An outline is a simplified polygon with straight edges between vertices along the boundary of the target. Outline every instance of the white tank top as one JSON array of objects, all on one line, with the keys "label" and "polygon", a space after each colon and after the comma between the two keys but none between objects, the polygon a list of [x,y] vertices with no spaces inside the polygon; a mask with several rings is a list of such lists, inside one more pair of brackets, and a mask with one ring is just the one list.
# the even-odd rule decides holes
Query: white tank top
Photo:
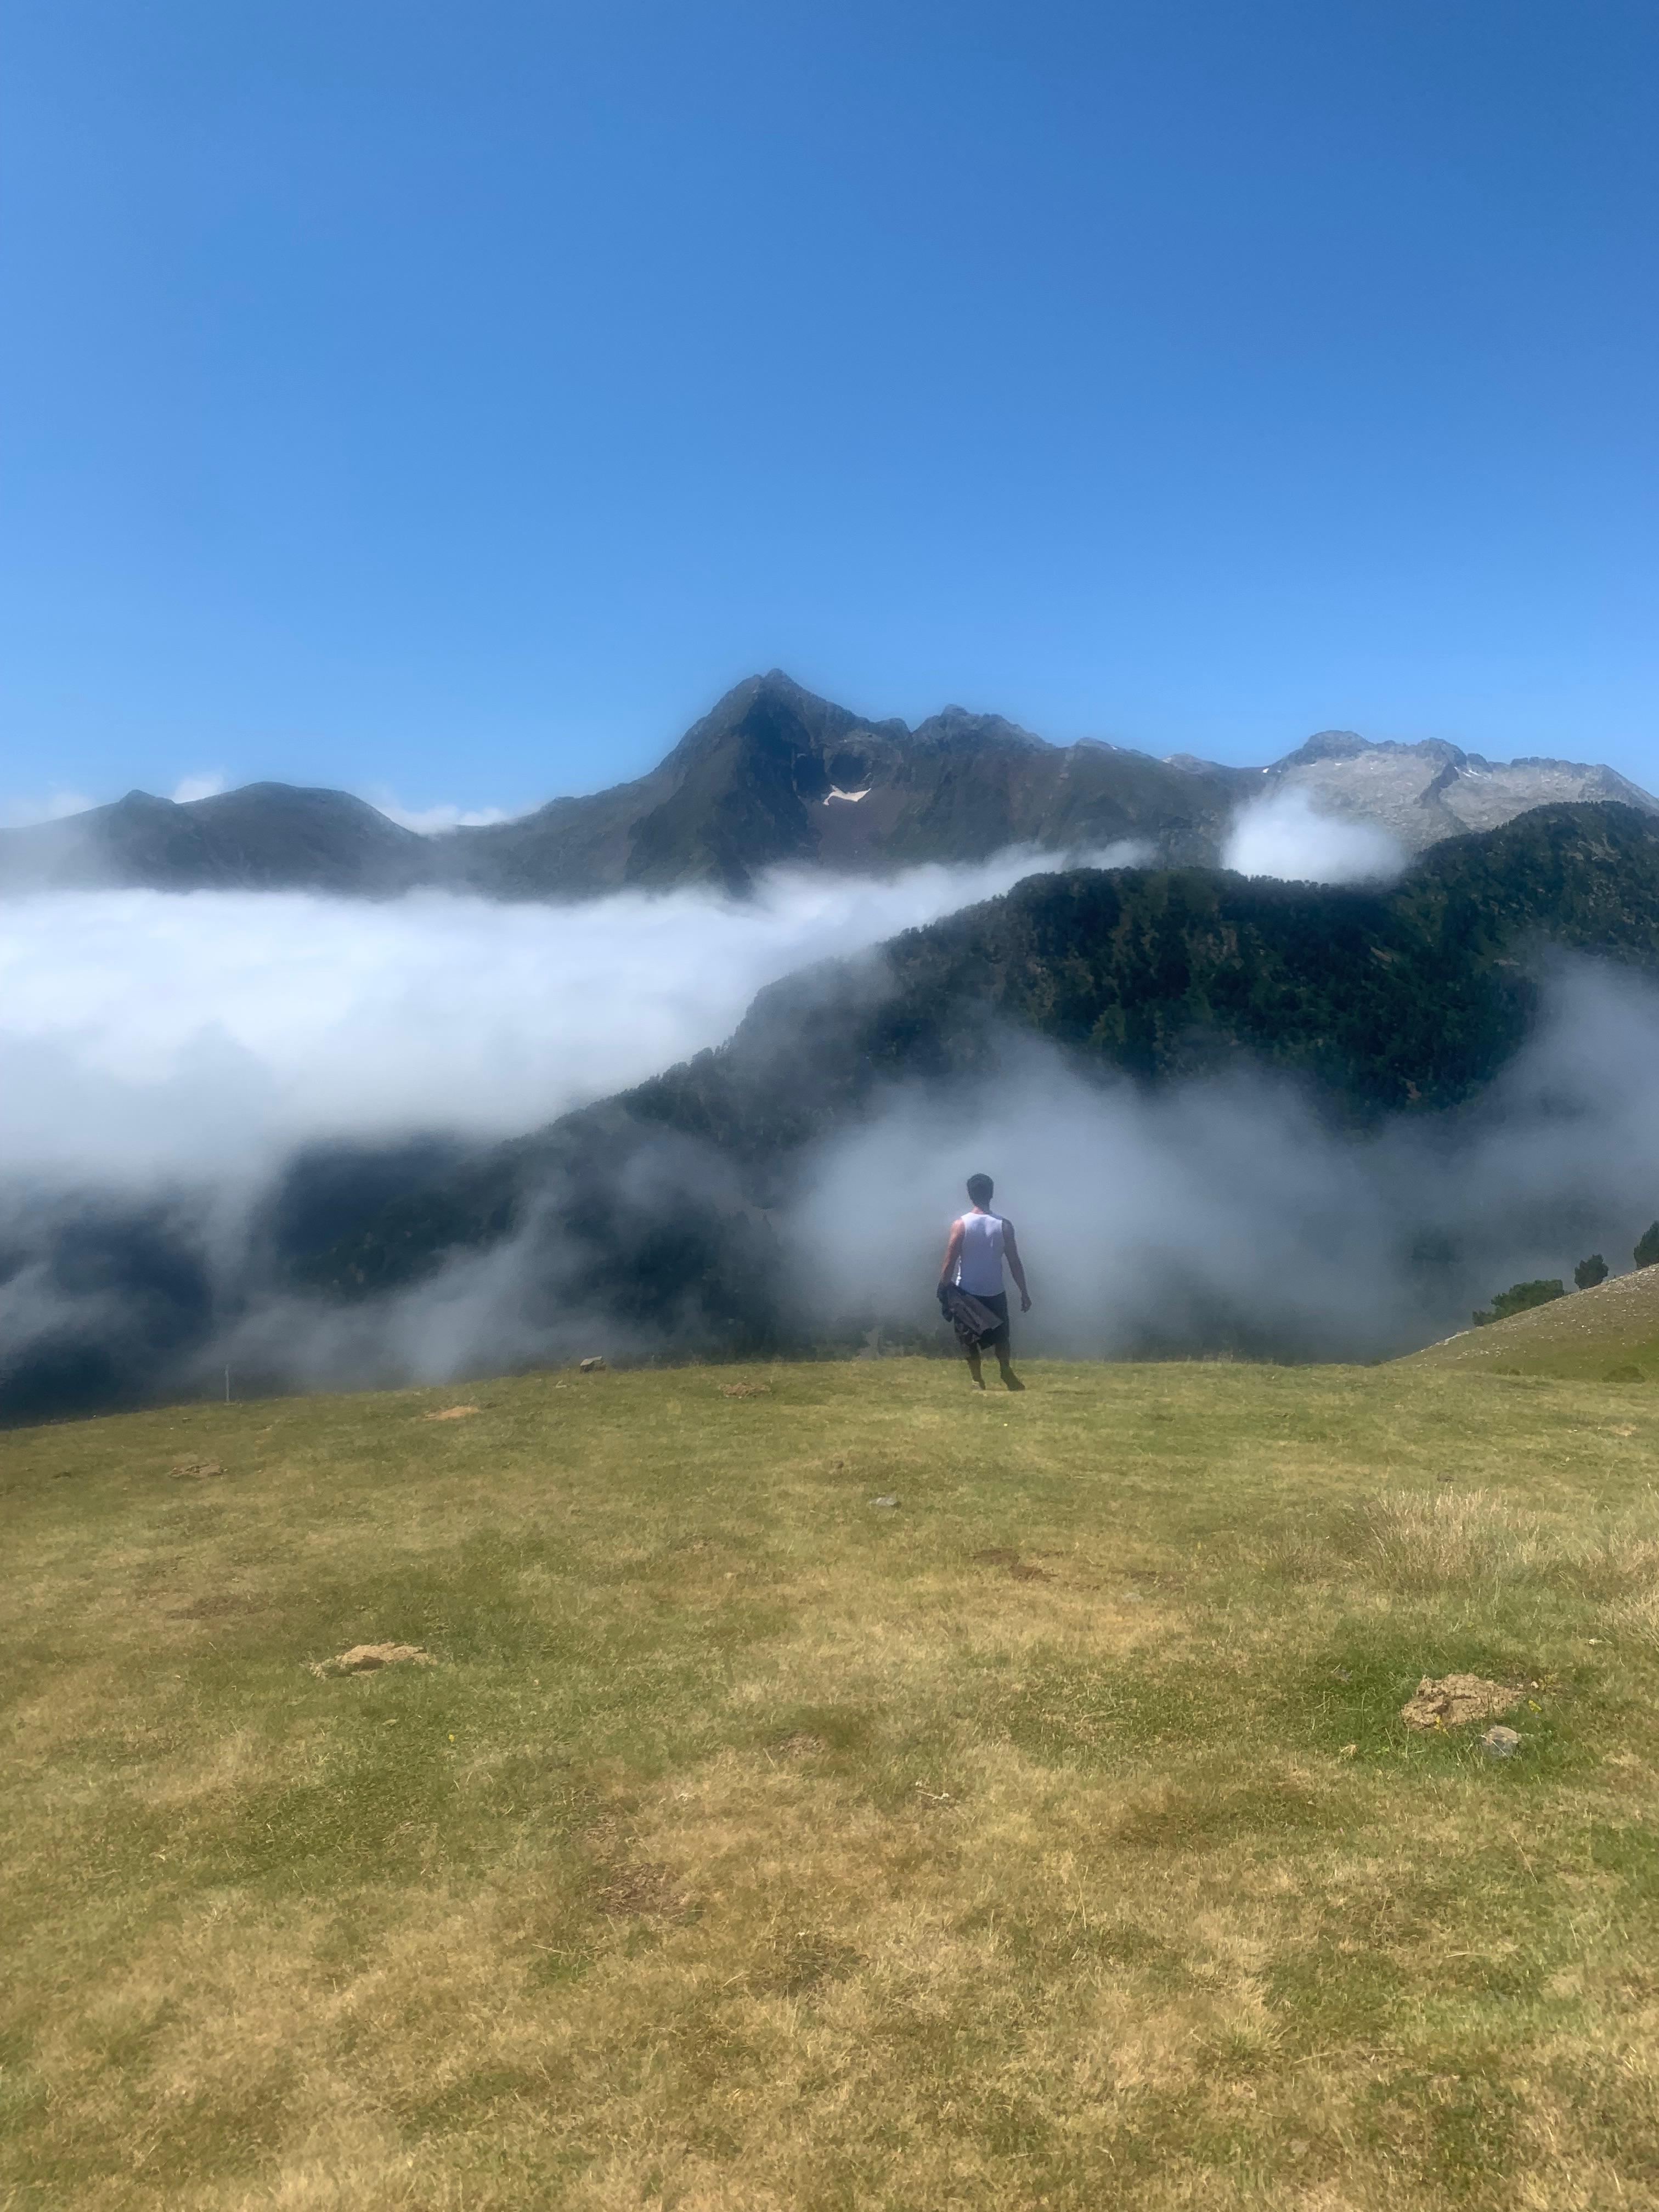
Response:
[{"label": "white tank top", "polygon": [[983,1297],[1000,1294],[1003,1290],[1004,1220],[996,1215],[978,1211],[962,1217],[963,1242],[955,1279],[957,1286],[971,1295]]}]

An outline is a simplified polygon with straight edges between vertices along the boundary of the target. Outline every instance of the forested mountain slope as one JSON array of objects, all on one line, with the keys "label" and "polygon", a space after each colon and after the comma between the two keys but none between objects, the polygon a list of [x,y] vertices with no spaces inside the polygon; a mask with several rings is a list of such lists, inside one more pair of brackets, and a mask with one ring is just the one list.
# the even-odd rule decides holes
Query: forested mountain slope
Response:
[{"label": "forested mountain slope", "polygon": [[[814,969],[764,991],[727,1045],[411,1190],[305,1267],[310,1283],[351,1297],[415,1280],[455,1247],[488,1243],[523,1222],[532,1194],[633,1308],[656,1310],[653,1281],[706,1284],[715,1309],[735,1310],[728,1244],[752,1243],[752,1209],[778,1203],[802,1147],[848,1123],[892,1084],[955,1082],[991,1073],[1012,1036],[1030,1033],[1061,1047],[1078,1066],[1158,1082],[1249,1061],[1306,1077],[1346,1116],[1443,1107],[1468,1098],[1496,1074],[1524,1038],[1537,1001],[1539,967],[1552,949],[1590,952],[1659,973],[1659,823],[1620,805],[1540,809],[1498,830],[1441,845],[1387,891],[1283,884],[1202,870],[1082,870],[1030,878],[1000,897],[896,939],[872,958]],[[666,1138],[678,1149],[684,1176],[668,1223],[652,1224],[622,1192],[627,1160]],[[753,1320],[764,1308],[764,1285],[737,1302]]]}]

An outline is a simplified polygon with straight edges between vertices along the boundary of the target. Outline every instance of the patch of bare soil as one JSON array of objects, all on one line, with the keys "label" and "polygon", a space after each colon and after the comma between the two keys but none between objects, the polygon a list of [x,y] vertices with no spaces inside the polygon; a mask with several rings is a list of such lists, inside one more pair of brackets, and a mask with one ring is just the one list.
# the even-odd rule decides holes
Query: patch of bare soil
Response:
[{"label": "patch of bare soil", "polygon": [[748,1399],[770,1395],[769,1385],[751,1382],[739,1382],[721,1386],[721,1395],[728,1399],[735,1400]]},{"label": "patch of bare soil", "polygon": [[686,1899],[671,1869],[657,1862],[634,1862],[608,1868],[594,1895],[599,1911],[610,1918],[673,1917],[684,1909]]},{"label": "patch of bare soil", "polygon": [[1014,1579],[1023,1581],[1049,1581],[1054,1578],[1046,1570],[1022,1559],[1018,1552],[1009,1547],[988,1547],[972,1554],[975,1563],[1001,1568]]},{"label": "patch of bare soil", "polygon": [[332,1659],[313,1663],[311,1671],[318,1676],[360,1674],[377,1670],[387,1666],[405,1663],[429,1666],[437,1662],[421,1648],[406,1644],[388,1643],[354,1646]]},{"label": "patch of bare soil", "polygon": [[809,1731],[795,1731],[781,1740],[776,1747],[777,1755],[789,1759],[799,1759],[819,1755],[829,1747],[823,1738]]},{"label": "patch of bare soil", "polygon": [[428,1421],[443,1421],[458,1419],[478,1413],[482,1409],[476,1405],[460,1404],[442,1409],[426,1412],[421,1418]]},{"label": "patch of bare soil", "polygon": [[1417,1692],[1401,1708],[1401,1717],[1408,1727],[1421,1730],[1454,1727],[1475,1720],[1491,1719],[1511,1709],[1525,1694],[1523,1686],[1502,1684],[1469,1674],[1455,1674],[1437,1679],[1422,1677]]},{"label": "patch of bare soil", "polygon": [[170,1470],[173,1478],[179,1480],[204,1480],[225,1475],[226,1470],[221,1462],[198,1455],[188,1455],[174,1462]]}]

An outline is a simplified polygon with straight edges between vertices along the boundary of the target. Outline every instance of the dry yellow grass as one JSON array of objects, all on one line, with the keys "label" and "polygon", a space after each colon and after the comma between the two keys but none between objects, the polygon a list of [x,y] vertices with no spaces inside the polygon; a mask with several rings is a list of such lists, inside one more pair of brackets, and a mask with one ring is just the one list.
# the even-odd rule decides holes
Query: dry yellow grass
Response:
[{"label": "dry yellow grass", "polygon": [[[468,1419],[434,1423],[435,1392],[180,1409],[0,1438],[8,1529],[0,2207],[173,2212],[848,2208],[1527,2207],[1563,2212],[1659,2203],[1659,1842],[1652,1826],[1659,1756],[1659,1415],[1643,1390],[1395,1370],[1034,1366],[1024,1397],[971,1395],[953,1367],[904,1361],[756,1370],[765,1392],[734,1399],[729,1370],[534,1377],[474,1387]],[[1414,1736],[1398,1714],[1421,1675],[1462,1669],[1543,1686],[1510,1714],[1522,1752],[1494,1764],[1470,1732]],[[415,1645],[436,1661],[343,1675],[313,1665],[377,1642]],[[224,1474],[174,1480],[185,1457]]]}]

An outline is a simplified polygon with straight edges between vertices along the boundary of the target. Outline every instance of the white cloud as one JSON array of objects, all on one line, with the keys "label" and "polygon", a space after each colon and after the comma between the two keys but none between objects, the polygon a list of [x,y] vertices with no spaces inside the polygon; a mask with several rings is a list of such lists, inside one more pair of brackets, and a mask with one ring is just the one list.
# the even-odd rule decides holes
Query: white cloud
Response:
[{"label": "white cloud", "polygon": [[[396,1380],[550,1355],[541,1249],[529,1237],[461,1261],[404,1297],[350,1310],[274,1297],[256,1273],[258,1207],[270,1177],[307,1139],[389,1139],[427,1129],[514,1135],[725,1038],[763,984],[994,893],[1045,863],[1011,854],[976,869],[924,868],[890,883],[783,874],[742,904],[697,892],[620,896],[580,908],[510,906],[430,895],[385,903],[241,893],[77,892],[0,901],[0,1146],[9,1236],[43,1255],[0,1289],[0,1340],[137,1332],[146,1308],[113,1267],[54,1276],[50,1224],[91,1192],[94,1222],[165,1186],[185,1243],[200,1253],[222,1314],[246,1313],[234,1356],[291,1381]],[[1617,1267],[1659,1206],[1659,1000],[1628,978],[1577,968],[1552,985],[1543,1032],[1483,1103],[1459,1115],[1405,1120],[1358,1139],[1325,1122],[1297,1087],[1261,1075],[1183,1087],[1085,1084],[1047,1048],[1022,1045],[994,1082],[902,1092],[817,1156],[799,1203],[777,1218],[795,1279],[873,1317],[925,1322],[944,1228],[969,1170],[987,1170],[1020,1229],[1039,1305],[1022,1334],[1028,1346],[1091,1354],[1212,1340],[1238,1323],[1334,1357],[1382,1353],[1452,1328],[1511,1279],[1560,1273],[1598,1246]],[[1411,1257],[1419,1238],[1452,1237],[1462,1261],[1426,1278]],[[177,1388],[184,1371],[143,1353],[134,1371]],[[559,1327],[584,1330],[576,1287]]]},{"label": "white cloud", "polygon": [[441,803],[419,809],[405,807],[384,789],[369,794],[369,803],[386,817],[401,826],[423,835],[433,835],[460,827],[488,827],[519,817],[519,814],[530,810],[508,810],[498,807],[465,809],[454,804]]},{"label": "white cloud", "polygon": [[222,771],[216,770],[182,777],[170,794],[174,804],[186,804],[218,795],[227,788],[227,780]]},{"label": "white cloud", "polygon": [[[1514,1280],[1562,1277],[1594,1248],[1620,1269],[1659,1204],[1659,993],[1624,974],[1580,963],[1553,977],[1539,1034],[1475,1106],[1439,1115],[1395,1118],[1377,1133],[1358,1138],[1323,1117],[1302,1087],[1262,1073],[1159,1088],[1085,1081],[1047,1046],[1020,1043],[999,1080],[944,1099],[907,1085],[880,1114],[826,1147],[791,1232],[816,1302],[912,1323],[924,1316],[949,1218],[962,1209],[967,1175],[991,1173],[998,1206],[1014,1219],[1037,1305],[1022,1331],[1028,1346],[1073,1357],[1126,1356],[1236,1335],[1333,1359],[1390,1356],[1468,1324],[1472,1307]],[[1449,1239],[1459,1257],[1425,1273],[1413,1253]]]},{"label": "white cloud", "polygon": [[[799,1202],[771,1218],[786,1256],[785,1279],[805,1287],[805,1333],[821,1335],[837,1317],[940,1335],[932,1293],[949,1218],[963,1208],[968,1173],[993,1173],[998,1206],[1015,1219],[1036,1306],[1015,1322],[1018,1349],[1074,1358],[1153,1356],[1224,1346],[1335,1359],[1386,1358],[1468,1324],[1472,1307],[1513,1280],[1570,1274],[1574,1261],[1598,1246],[1617,1269],[1659,1204],[1659,1129],[1645,1103],[1659,1088],[1659,995],[1625,976],[1581,968],[1556,978],[1541,1033],[1474,1111],[1395,1121],[1378,1135],[1358,1139],[1323,1118],[1299,1086],[1259,1073],[1158,1090],[1084,1080],[1048,1045],[1018,1041],[1000,1076],[978,1085],[902,1086],[872,1117],[819,1150]],[[580,1267],[535,1213],[518,1237],[455,1258],[434,1278],[391,1298],[348,1308],[288,1297],[255,1303],[198,1363],[204,1376],[223,1362],[310,1388],[454,1377],[589,1352],[658,1353],[674,1346],[619,1321],[583,1317]],[[701,1194],[727,1170],[695,1152],[685,1165]],[[1424,1267],[1419,1248],[1450,1238],[1461,1251],[1451,1265]],[[670,1153],[624,1170],[676,1174]]]},{"label": "white cloud", "polygon": [[1399,841],[1377,824],[1319,812],[1305,791],[1291,785],[1243,805],[1236,817],[1224,850],[1222,865],[1240,873],[1326,884],[1344,884],[1389,879],[1402,870],[1407,856]]},{"label": "white cloud", "polygon": [[815,960],[854,951],[994,891],[1055,860],[1013,853],[975,868],[921,867],[889,882],[779,874],[752,901],[733,902],[699,891],[622,895],[578,907],[507,904],[428,893],[380,903],[290,894],[127,891],[47,894],[0,902],[0,1156],[15,1170],[101,1178],[252,1171],[305,1139],[442,1128],[503,1136],[541,1124],[572,1105],[633,1083],[727,1036],[760,987]]},{"label": "white cloud", "polygon": [[83,794],[59,790],[43,799],[0,800],[0,828],[22,828],[59,819],[86,811],[98,803]]}]

